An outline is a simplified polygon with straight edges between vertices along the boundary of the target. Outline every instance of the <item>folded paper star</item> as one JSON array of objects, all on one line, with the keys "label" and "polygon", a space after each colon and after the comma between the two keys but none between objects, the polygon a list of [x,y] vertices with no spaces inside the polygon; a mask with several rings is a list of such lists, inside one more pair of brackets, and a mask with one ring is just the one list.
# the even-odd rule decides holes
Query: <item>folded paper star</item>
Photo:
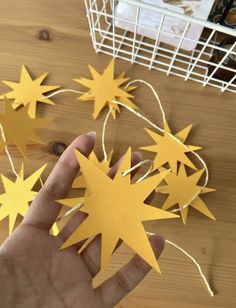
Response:
[{"label": "folded paper star", "polygon": [[156,187],[156,183],[159,183],[169,172],[168,170],[148,178],[138,183],[132,184],[130,175],[123,176],[123,172],[131,167],[131,149],[129,149],[123,159],[113,180],[110,178],[79,152],[75,150],[76,155],[87,184],[90,194],[84,197],[84,204],[81,210],[89,215],[68,239],[62,245],[61,249],[68,247],[82,240],[88,239],[101,233],[102,242],[101,249],[101,270],[105,269],[119,239],[123,240],[127,245],[137,253],[159,273],[160,269],[150,244],[143,225],[143,221],[154,220],[179,217],[175,215],[149,205],[145,204],[144,201]]},{"label": "folded paper star", "polygon": [[[111,151],[107,156],[107,160],[103,159],[102,161],[99,161],[95,153],[93,151],[89,156],[89,160],[93,163],[101,170],[106,174],[107,174],[110,169],[110,165],[112,157],[113,151]],[[72,185],[72,188],[85,188],[86,186],[85,178],[84,178],[83,174],[80,174],[74,181]]]},{"label": "folded paper star", "polygon": [[[178,174],[170,173],[164,178],[168,185],[157,187],[157,191],[164,193],[169,195],[164,204],[162,208],[163,210],[167,210],[173,206],[177,204],[179,205],[183,222],[186,225],[188,210],[189,206],[191,206],[213,220],[215,220],[214,216],[207,207],[204,202],[199,195],[214,191],[216,190],[207,187],[203,187],[196,185],[204,172],[204,169],[200,170],[189,176],[187,176],[185,168],[183,164],[181,164],[179,169]],[[162,172],[167,169],[163,168],[158,169]]]},{"label": "folded paper star", "polygon": [[168,163],[173,173],[177,174],[177,166],[179,162],[195,170],[197,170],[194,165],[187,156],[186,153],[201,149],[200,147],[193,146],[184,144],[187,138],[192,127],[192,125],[190,125],[179,132],[174,136],[172,135],[167,123],[164,123],[164,132],[163,136],[156,133],[149,129],[145,129],[150,136],[157,144],[149,146],[139,148],[144,150],[156,153],[156,157],[154,159],[154,163],[153,170],[155,170],[167,163]]},{"label": "folded paper star", "polygon": [[137,87],[129,87],[125,89],[121,86],[130,78],[124,78],[124,73],[117,78],[114,77],[114,64],[115,62],[113,58],[103,73],[104,74],[99,74],[93,67],[89,66],[89,69],[93,78],[92,80],[85,78],[75,79],[75,81],[83,85],[90,90],[78,98],[79,100],[86,101],[94,100],[94,112],[92,116],[95,120],[103,109],[107,104],[111,110],[112,108],[112,113],[114,120],[116,117],[116,112],[120,112],[119,106],[112,101],[117,100],[129,107],[135,109],[139,108],[129,99],[134,97],[129,92]]},{"label": "folded paper star", "polygon": [[46,73],[37,78],[33,80],[30,75],[25,66],[23,64],[20,79],[20,83],[8,81],[3,80],[2,82],[8,86],[13,90],[5,94],[0,97],[2,99],[5,97],[10,99],[14,99],[13,107],[16,108],[22,105],[30,105],[28,110],[29,114],[34,119],[36,115],[36,106],[37,102],[53,105],[55,104],[49,99],[45,98],[44,94],[57,89],[61,87],[57,86],[42,85],[43,81],[47,78],[48,73]]},{"label": "folded paper star", "polygon": [[4,145],[9,145],[16,144],[16,145],[24,157],[26,157],[26,144],[30,143],[29,141],[43,144],[43,141],[39,138],[35,132],[35,129],[45,127],[50,121],[46,119],[33,119],[29,116],[28,111],[29,106],[23,107],[16,111],[9,102],[5,102],[5,114],[0,114],[0,120],[6,140],[6,143],[1,138],[0,145],[0,152],[6,146]]},{"label": "folded paper star", "polygon": [[27,212],[29,208],[29,203],[34,199],[38,192],[32,190],[34,185],[39,179],[39,178],[46,167],[46,165],[42,166],[41,168],[36,171],[26,179],[24,179],[24,167],[22,164],[22,167],[17,178],[14,182],[2,175],[1,176],[5,192],[0,195],[0,221],[9,216],[9,234],[11,234],[13,230],[18,214],[24,217]]}]

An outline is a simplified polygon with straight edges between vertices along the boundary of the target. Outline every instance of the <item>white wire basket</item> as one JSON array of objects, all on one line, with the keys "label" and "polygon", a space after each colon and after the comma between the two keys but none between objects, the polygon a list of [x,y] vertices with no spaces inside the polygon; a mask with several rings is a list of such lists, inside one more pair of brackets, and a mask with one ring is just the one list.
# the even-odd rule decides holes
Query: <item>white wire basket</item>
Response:
[{"label": "white wire basket", "polygon": [[[229,91],[236,93],[236,30],[216,24],[197,18],[185,15],[171,10],[147,3],[154,0],[84,0],[86,8],[89,25],[93,46],[96,52],[100,52],[111,55],[115,58],[121,58],[125,60],[145,66],[149,69],[152,69],[184,78],[186,80],[193,80],[200,83],[204,86],[209,85],[220,89],[222,92]],[[145,11],[146,16],[156,14],[156,26],[146,21],[141,17]],[[129,12],[122,14],[119,13],[119,6],[127,4],[129,9],[132,8],[133,15]],[[173,20],[181,25],[181,31],[170,29],[169,24]],[[195,37],[191,36],[191,31],[195,31]],[[196,32],[200,32],[197,38]],[[223,42],[227,42],[226,46]]]}]

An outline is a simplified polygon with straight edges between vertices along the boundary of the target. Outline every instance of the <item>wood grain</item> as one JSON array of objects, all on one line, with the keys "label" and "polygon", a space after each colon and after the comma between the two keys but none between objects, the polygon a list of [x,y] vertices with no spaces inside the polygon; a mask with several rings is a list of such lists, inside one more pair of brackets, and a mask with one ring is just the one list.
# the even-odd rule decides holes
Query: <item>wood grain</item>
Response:
[{"label": "wood grain", "polygon": [[[218,220],[214,223],[191,209],[188,222],[185,227],[178,221],[152,222],[146,226],[150,231],[164,234],[168,239],[177,243],[193,255],[200,263],[216,293],[214,298],[210,297],[195,267],[185,256],[168,244],[160,261],[162,276],[152,271],[141,284],[122,301],[117,307],[164,307],[190,308],[197,307],[236,307],[235,293],[236,289],[236,205],[236,148],[235,95],[227,93],[222,94],[216,89],[201,86],[191,82],[186,83],[179,78],[148,70],[137,65],[133,65],[117,59],[117,74],[125,70],[129,76],[135,78],[140,77],[153,84],[158,91],[165,107],[167,118],[174,132],[191,123],[195,124],[189,143],[202,146],[201,156],[207,161],[211,173],[210,184],[218,190],[204,198]],[[49,83],[61,85],[66,88],[82,89],[71,80],[80,76],[90,76],[86,64],[90,64],[101,70],[106,66],[110,58],[102,54],[95,54],[91,44],[83,2],[77,0],[57,1],[9,0],[0,2],[0,79],[18,81],[21,65],[26,64],[35,77],[46,71],[50,72]],[[76,100],[76,95],[68,93],[55,97],[56,106],[39,106],[39,116],[54,117],[55,121],[46,129],[39,131],[46,145],[29,145],[28,150],[29,158],[26,163],[26,173],[29,174],[47,161],[49,165],[44,176],[47,176],[57,159],[51,152],[51,145],[56,141],[68,143],[79,134],[95,129],[98,133],[96,149],[101,158],[101,130],[105,113],[96,121],[91,120],[92,103],[81,103]],[[116,121],[109,121],[106,139],[107,148],[115,150],[114,161],[131,145],[135,151],[141,146],[149,144],[150,140],[143,129],[145,123],[124,109]],[[136,102],[147,117],[161,126],[161,117],[155,101],[149,90],[142,87],[136,91]],[[105,276],[97,278],[97,283],[113,273],[131,257],[132,253],[124,244],[114,256]],[[1,152],[0,159],[0,172],[13,179],[6,155]],[[15,146],[10,146],[10,151],[17,169],[22,162],[22,158]],[[0,224],[0,236],[1,242],[6,236],[7,220]],[[1,93],[7,89],[2,83],[0,87]]]}]

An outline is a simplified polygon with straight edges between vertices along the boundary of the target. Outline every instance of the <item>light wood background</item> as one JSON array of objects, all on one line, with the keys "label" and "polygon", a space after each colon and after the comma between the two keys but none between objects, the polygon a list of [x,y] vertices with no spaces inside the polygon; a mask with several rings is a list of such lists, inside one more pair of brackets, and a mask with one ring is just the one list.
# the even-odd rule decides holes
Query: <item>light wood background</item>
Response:
[{"label": "light wood background", "polygon": [[[167,239],[175,242],[192,254],[198,261],[216,293],[214,298],[210,297],[193,263],[177,250],[167,245],[160,261],[162,276],[152,271],[139,286],[120,303],[117,307],[166,307],[186,308],[201,307],[236,307],[236,246],[236,146],[235,142],[236,126],[235,114],[236,108],[235,95],[227,93],[222,94],[215,88],[203,88],[199,85],[191,82],[186,83],[179,78],[152,71],[136,65],[131,66],[128,62],[117,60],[117,74],[125,70],[131,78],[141,77],[155,86],[163,102],[171,128],[176,132],[191,123],[196,124],[189,139],[190,144],[202,146],[201,156],[207,161],[211,174],[209,186],[218,189],[215,193],[206,195],[204,199],[218,220],[214,222],[191,209],[186,227],[180,221],[174,220],[152,223],[147,225],[148,230],[166,235]],[[91,45],[83,1],[79,0],[58,1],[54,0],[7,0],[0,3],[0,79],[18,81],[21,65],[25,63],[35,77],[46,71],[50,72],[48,83],[62,86],[66,88],[83,89],[71,79],[81,76],[90,77],[87,67],[89,63],[101,71],[107,64],[111,58],[102,54],[96,55]],[[96,122],[91,119],[93,104],[76,101],[76,95],[69,93],[54,98],[56,106],[40,106],[38,115],[56,118],[53,124],[39,132],[46,145],[29,145],[28,150],[29,158],[26,163],[26,176],[46,162],[50,163],[44,175],[45,179],[58,158],[50,152],[52,144],[57,141],[70,143],[78,134],[96,129],[98,136],[96,151],[101,159],[101,130],[105,114],[101,115]],[[145,123],[124,109],[116,121],[109,121],[106,139],[107,148],[115,150],[114,161],[131,145],[135,151],[140,146],[150,144],[151,141],[143,129]],[[143,87],[136,91],[136,103],[148,118],[161,125],[161,118],[154,99],[150,92]],[[110,275],[131,257],[132,253],[124,244],[115,255],[105,276]],[[0,172],[14,180],[5,153],[0,154]],[[15,146],[11,145],[10,150],[17,169],[23,160]],[[7,219],[0,223],[0,237],[1,241],[6,237]],[[40,39],[39,32],[45,29],[50,33],[50,41]],[[6,87],[2,83],[0,87],[1,92],[6,91]]]}]

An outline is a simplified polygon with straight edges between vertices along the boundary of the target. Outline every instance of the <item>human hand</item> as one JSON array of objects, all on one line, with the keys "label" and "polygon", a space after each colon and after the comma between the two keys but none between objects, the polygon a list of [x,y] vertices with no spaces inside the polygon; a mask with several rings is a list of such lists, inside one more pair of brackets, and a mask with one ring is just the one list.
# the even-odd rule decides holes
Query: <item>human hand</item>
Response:
[{"label": "human hand", "polygon": [[[58,251],[62,244],[87,216],[78,210],[55,238],[49,232],[59,213],[60,207],[54,200],[65,198],[69,191],[73,181],[79,170],[79,166],[73,151],[75,147],[83,154],[88,156],[94,147],[95,139],[95,133],[88,133],[75,139],[62,155],[42,188],[32,203],[28,212],[22,223],[17,227],[13,233],[3,244],[0,249],[0,278],[1,282],[0,293],[0,306],[5,308],[12,307],[35,307],[58,307],[93,307],[100,308],[113,307],[133,289],[145,276],[151,268],[146,262],[136,255],[122,268],[109,279],[94,289],[92,283],[93,279],[100,270],[100,261],[101,239],[98,235],[79,255],[78,251],[83,243],[79,243],[66,249]],[[149,238],[157,259],[164,248],[164,241],[162,237],[156,235]],[[140,153],[132,153],[132,166],[140,162]],[[112,167],[109,174],[113,178],[119,165],[119,162]]]}]

